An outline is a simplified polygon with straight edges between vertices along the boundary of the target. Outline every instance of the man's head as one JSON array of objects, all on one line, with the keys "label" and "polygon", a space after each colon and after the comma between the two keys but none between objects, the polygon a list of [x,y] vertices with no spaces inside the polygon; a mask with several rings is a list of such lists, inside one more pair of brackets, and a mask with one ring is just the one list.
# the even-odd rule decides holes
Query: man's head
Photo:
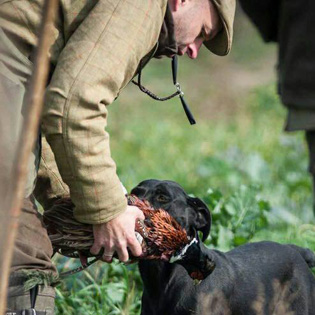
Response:
[{"label": "man's head", "polygon": [[232,29],[235,9],[235,0],[168,0],[174,22],[175,32],[175,36],[178,47],[178,54],[182,55],[186,53],[189,57],[193,59],[197,57],[200,47],[204,43],[209,50],[218,55],[225,55],[230,51],[233,31]]}]

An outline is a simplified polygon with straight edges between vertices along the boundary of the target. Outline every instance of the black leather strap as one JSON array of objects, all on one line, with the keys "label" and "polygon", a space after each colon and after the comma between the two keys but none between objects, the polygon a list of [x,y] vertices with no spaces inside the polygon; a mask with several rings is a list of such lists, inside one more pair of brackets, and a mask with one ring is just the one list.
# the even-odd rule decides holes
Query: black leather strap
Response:
[{"label": "black leather strap", "polygon": [[46,315],[46,311],[36,311],[35,309],[36,299],[38,294],[39,286],[37,285],[31,289],[30,290],[30,298],[31,308],[29,309],[20,310],[16,311],[14,310],[6,311],[5,315]]},{"label": "black leather strap", "polygon": [[191,112],[187,103],[184,98],[184,94],[182,90],[181,89],[180,85],[177,81],[177,74],[178,66],[177,55],[172,56],[172,74],[173,82],[175,86],[177,91],[174,93],[166,97],[159,97],[143,86],[141,82],[141,78],[142,70],[143,67],[140,63],[140,69],[138,73],[138,83],[134,80],[131,82],[138,86],[141,91],[149,96],[155,100],[160,101],[166,101],[173,98],[177,96],[179,96],[182,105],[188,119],[191,125],[197,124]]},{"label": "black leather strap", "polygon": [[34,309],[35,308],[36,300],[38,294],[39,286],[37,285],[31,289],[30,290],[30,297],[31,309]]}]

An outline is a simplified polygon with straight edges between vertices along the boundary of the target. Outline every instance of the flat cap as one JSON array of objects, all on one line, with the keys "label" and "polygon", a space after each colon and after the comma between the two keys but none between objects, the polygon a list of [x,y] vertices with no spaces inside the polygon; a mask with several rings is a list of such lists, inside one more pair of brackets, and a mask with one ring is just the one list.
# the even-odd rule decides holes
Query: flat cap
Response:
[{"label": "flat cap", "polygon": [[226,56],[230,51],[232,46],[233,34],[233,27],[236,5],[236,0],[209,0],[213,3],[217,10],[223,26],[222,30],[212,39],[208,41],[204,42],[204,45],[213,53],[220,56]]}]

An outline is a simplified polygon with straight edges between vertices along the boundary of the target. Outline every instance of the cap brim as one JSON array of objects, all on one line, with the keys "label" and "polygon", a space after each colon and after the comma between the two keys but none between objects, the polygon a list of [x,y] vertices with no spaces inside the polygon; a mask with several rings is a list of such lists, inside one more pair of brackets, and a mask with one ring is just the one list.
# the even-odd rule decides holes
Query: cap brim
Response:
[{"label": "cap brim", "polygon": [[229,38],[225,29],[222,29],[214,38],[208,41],[204,42],[204,44],[208,50],[209,50],[213,53],[220,56],[224,56],[228,54],[230,52],[231,48],[229,44]]},{"label": "cap brim", "polygon": [[235,10],[235,0],[211,0],[214,5],[216,9],[223,26],[220,32],[212,39],[208,41],[204,42],[204,45],[213,53],[220,56],[225,56],[230,52],[232,44],[233,32],[233,25]]}]

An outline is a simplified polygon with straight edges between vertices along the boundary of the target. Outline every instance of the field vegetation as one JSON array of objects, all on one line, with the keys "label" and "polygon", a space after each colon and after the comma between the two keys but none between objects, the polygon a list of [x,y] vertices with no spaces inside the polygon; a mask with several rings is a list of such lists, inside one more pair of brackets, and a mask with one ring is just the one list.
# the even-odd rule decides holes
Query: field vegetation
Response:
[{"label": "field vegetation", "polygon": [[[187,192],[201,198],[208,204],[213,216],[212,232],[206,243],[210,247],[227,250],[247,242],[266,240],[295,244],[315,249],[315,228],[312,209],[312,192],[311,181],[307,171],[308,159],[303,133],[285,134],[283,130],[286,113],[276,93],[276,63],[277,47],[273,45],[266,46],[239,11],[235,32],[235,43],[232,53],[226,58],[215,57],[203,49],[199,59],[192,61],[185,57],[179,61],[179,79],[198,124],[190,127],[178,99],[160,103],[150,99],[131,84],[122,92],[118,100],[109,107],[109,126],[112,154],[116,162],[121,180],[129,190],[142,180],[152,178],[173,180],[181,184]],[[111,265],[99,263],[78,275],[67,278],[57,288],[57,314],[139,314],[142,285],[136,265],[124,265],[116,262]],[[143,70],[143,84],[157,94],[164,96],[174,92],[171,77],[170,60],[154,60]],[[55,257],[60,271],[73,267],[74,262],[61,257]]]}]

